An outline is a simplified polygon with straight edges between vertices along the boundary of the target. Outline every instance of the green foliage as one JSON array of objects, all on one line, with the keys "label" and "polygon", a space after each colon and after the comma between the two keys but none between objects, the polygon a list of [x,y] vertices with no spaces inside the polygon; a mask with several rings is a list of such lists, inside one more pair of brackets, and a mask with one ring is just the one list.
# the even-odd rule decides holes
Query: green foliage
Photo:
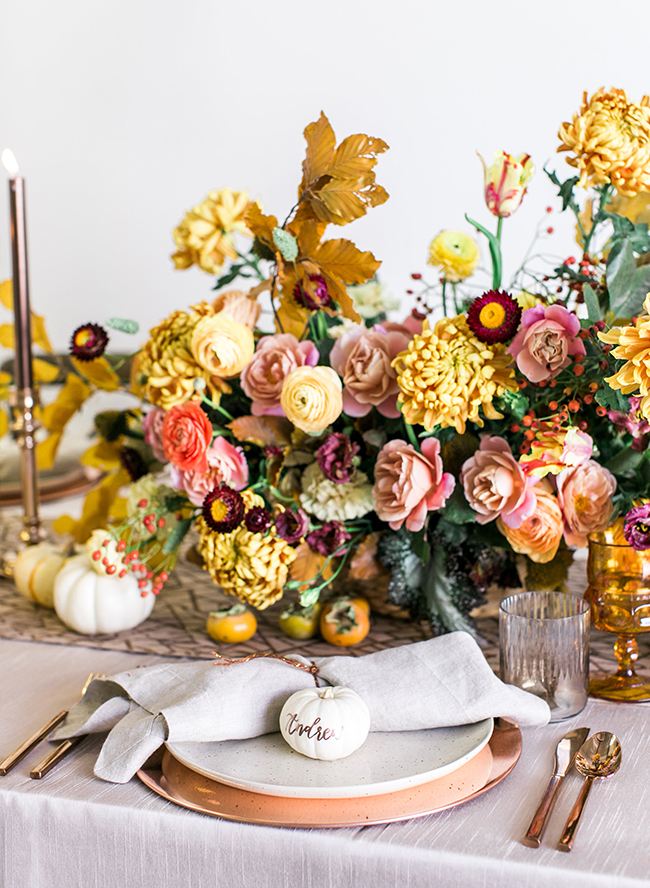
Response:
[{"label": "green foliage", "polygon": [[502,267],[502,259],[500,243],[497,237],[486,228],[470,218],[466,213],[465,219],[487,238],[491,257],[493,275],[492,288],[497,290],[501,287]]},{"label": "green foliage", "polygon": [[629,402],[627,397],[622,394],[620,390],[613,389],[606,384],[596,392],[595,399],[598,404],[608,410],[612,410],[625,413],[629,412]]},{"label": "green foliage", "polygon": [[423,572],[423,565],[421,560],[414,552],[412,547],[413,535],[403,527],[398,531],[387,530],[382,536],[378,545],[378,554],[383,566],[391,572],[391,577],[387,593],[390,601],[398,606],[413,610],[419,598]]},{"label": "green foliage", "polygon": [[577,176],[569,178],[563,184],[555,173],[543,168],[552,183],[558,187],[558,194],[562,201],[562,212],[569,207],[577,214],[579,213],[579,208],[575,200],[574,189],[580,179]]},{"label": "green foliage", "polygon": [[298,244],[296,238],[283,228],[279,227],[275,227],[273,231],[273,241],[278,248],[284,260],[291,262],[295,261],[298,255]]},{"label": "green foliage", "polygon": [[445,507],[440,510],[440,515],[448,522],[455,525],[471,523],[475,522],[475,513],[470,506],[464,496],[463,489],[460,484],[456,484],[453,492],[447,501]]},{"label": "green foliage", "polygon": [[128,411],[109,410],[96,414],[93,420],[94,427],[101,438],[110,443],[117,441],[120,437],[129,434],[128,423]]},{"label": "green foliage", "polygon": [[627,240],[631,243],[633,250],[637,253],[644,253],[650,251],[650,235],[648,227],[645,223],[639,223],[635,224],[625,217],[603,210],[602,216],[612,222],[615,231],[607,245],[611,248],[623,240]]},{"label": "green foliage", "polygon": [[632,294],[636,273],[636,267],[632,245],[628,238],[617,242],[609,254],[606,269],[606,279],[609,296],[609,308],[617,318],[625,316],[625,308]]},{"label": "green foliage", "polygon": [[506,390],[500,398],[496,399],[496,403],[497,409],[518,419],[522,419],[530,407],[530,401],[521,391],[513,392]]},{"label": "green foliage", "polygon": [[592,287],[586,283],[583,288],[583,294],[588,314],[588,320],[592,323],[594,323],[602,318],[598,298]]},{"label": "green foliage", "polygon": [[129,334],[137,334],[140,328],[138,323],[134,320],[122,318],[108,318],[105,322],[108,327]]},{"label": "green foliage", "polygon": [[176,551],[180,546],[188,532],[192,524],[193,518],[184,518],[179,521],[170,532],[164,542],[163,549],[163,554],[170,554]]},{"label": "green foliage", "polygon": [[609,470],[614,474],[621,474],[634,471],[643,459],[643,454],[634,450],[628,446],[621,450],[604,465]]}]

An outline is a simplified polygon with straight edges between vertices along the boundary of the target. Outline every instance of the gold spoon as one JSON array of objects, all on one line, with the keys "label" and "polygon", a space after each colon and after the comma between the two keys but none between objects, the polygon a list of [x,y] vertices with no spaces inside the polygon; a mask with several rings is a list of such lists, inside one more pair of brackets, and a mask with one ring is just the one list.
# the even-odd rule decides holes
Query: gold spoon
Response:
[{"label": "gold spoon", "polygon": [[574,764],[577,771],[586,778],[578,798],[567,820],[563,834],[558,844],[558,849],[567,852],[571,850],[573,843],[590,790],[594,780],[611,776],[619,769],[622,757],[622,752],[620,743],[614,734],[602,731],[595,734],[585,742],[577,754]]}]

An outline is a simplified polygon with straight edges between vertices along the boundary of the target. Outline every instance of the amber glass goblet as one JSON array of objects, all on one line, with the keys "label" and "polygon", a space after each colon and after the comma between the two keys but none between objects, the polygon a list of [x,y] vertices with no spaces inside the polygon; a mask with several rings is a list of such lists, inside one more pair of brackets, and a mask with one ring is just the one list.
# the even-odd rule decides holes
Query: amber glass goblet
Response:
[{"label": "amber glass goblet", "polygon": [[601,630],[618,635],[614,648],[619,670],[610,675],[598,675],[591,678],[589,690],[591,695],[607,699],[628,702],[650,701],[650,681],[637,675],[634,668],[638,655],[637,635],[650,631],[650,551],[638,551],[627,544],[621,535],[608,531],[590,535],[587,570],[589,584],[584,596],[590,604],[592,625]]}]

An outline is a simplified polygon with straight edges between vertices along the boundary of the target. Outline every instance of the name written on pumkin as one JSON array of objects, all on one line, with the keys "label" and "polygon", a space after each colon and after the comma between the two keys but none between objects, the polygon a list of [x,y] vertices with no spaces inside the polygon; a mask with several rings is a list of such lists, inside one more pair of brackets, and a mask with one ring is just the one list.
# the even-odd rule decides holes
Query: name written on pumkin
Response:
[{"label": "name written on pumkin", "polygon": [[316,717],[311,724],[304,724],[299,722],[297,714],[287,713],[288,718],[287,729],[287,733],[291,735],[297,733],[301,736],[305,735],[310,739],[314,739],[317,741],[325,741],[331,739],[340,740],[343,732],[343,725],[338,733],[333,729],[328,727],[322,726],[320,716]]}]

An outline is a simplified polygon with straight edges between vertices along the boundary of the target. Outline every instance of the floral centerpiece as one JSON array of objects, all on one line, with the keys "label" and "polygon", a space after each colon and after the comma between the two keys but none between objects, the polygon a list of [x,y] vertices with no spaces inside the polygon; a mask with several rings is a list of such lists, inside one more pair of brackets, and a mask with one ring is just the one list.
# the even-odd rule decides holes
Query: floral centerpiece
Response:
[{"label": "floral centerpiece", "polygon": [[[244,192],[221,188],[189,212],[174,231],[176,268],[197,267],[215,278],[216,298],[174,312],[157,325],[133,361],[130,386],[142,400],[142,409],[97,416],[98,447],[112,447],[132,479],[127,504],[97,510],[81,524],[64,519],[59,526],[83,538],[99,526],[106,540],[91,543],[99,568],[137,571],[160,592],[186,533],[195,528],[197,554],[220,588],[261,610],[284,596],[307,607],[340,578],[388,579],[388,599],[442,631],[471,627],[470,615],[490,584],[562,587],[574,548],[619,518],[632,545],[650,546],[650,379],[647,352],[650,333],[650,109],[647,96],[637,105],[621,90],[598,90],[559,131],[560,147],[579,174],[563,181],[547,170],[563,207],[576,216],[577,256],[552,258],[534,248],[553,231],[546,220],[538,226],[531,249],[509,283],[503,281],[501,226],[520,206],[535,170],[530,157],[497,152],[491,167],[484,163],[484,195],[491,226],[467,217],[469,232],[444,230],[431,242],[429,264],[439,271],[432,283],[412,273],[416,309],[395,321],[387,314],[398,307],[376,278],[380,262],[345,238],[323,238],[328,227],[349,224],[389,197],[375,179],[375,164],[387,144],[368,135],[351,135],[339,144],[325,115],[305,129],[307,148],[297,200],[281,223]],[[102,330],[86,324],[74,333],[72,350],[79,362],[103,360]],[[484,237],[492,268],[485,286],[479,283],[480,248],[475,236]],[[113,560],[101,549],[108,538],[115,543]]]}]

